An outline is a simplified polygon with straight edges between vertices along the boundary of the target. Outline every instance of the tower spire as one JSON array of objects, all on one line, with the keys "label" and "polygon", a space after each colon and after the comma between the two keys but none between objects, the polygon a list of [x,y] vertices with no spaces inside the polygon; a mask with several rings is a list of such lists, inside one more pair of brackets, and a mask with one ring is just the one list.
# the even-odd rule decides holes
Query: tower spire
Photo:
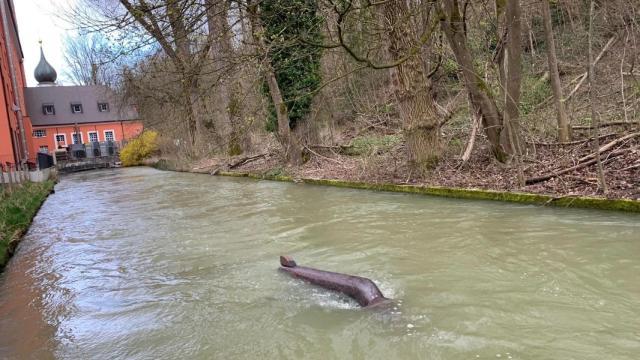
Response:
[{"label": "tower spire", "polygon": [[57,73],[55,69],[48,63],[44,55],[42,44],[42,40],[39,41],[41,55],[40,60],[34,72],[34,76],[37,81],[39,85],[54,85],[56,81],[57,77]]}]

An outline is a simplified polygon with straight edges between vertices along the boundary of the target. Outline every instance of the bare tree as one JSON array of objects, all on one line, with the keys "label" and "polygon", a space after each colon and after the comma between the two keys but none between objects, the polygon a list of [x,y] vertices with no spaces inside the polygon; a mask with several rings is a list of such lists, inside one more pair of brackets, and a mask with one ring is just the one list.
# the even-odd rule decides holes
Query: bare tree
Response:
[{"label": "bare tree", "polygon": [[[188,150],[191,154],[195,154],[201,139],[202,119],[196,108],[199,95],[199,81],[203,70],[209,59],[209,53],[216,35],[205,31],[206,12],[201,1],[197,0],[82,0],[71,15],[79,26],[92,31],[101,31],[121,36],[124,42],[132,43],[133,47],[157,46],[169,60],[179,80],[180,90],[180,102],[184,113]],[[137,33],[140,37],[136,38]]]},{"label": "bare tree", "polygon": [[[389,43],[388,50],[392,59],[407,58],[396,66],[391,68],[391,82],[398,106],[406,137],[409,161],[413,168],[422,172],[432,167],[438,160],[441,154],[442,148],[440,141],[440,120],[434,106],[430,83],[425,73],[423,65],[426,61],[416,49],[420,48],[420,30],[415,27],[411,17],[412,11],[406,1],[389,1],[383,7],[382,11],[389,29]],[[425,37],[430,37],[432,33],[427,33]],[[427,23],[434,23],[430,18]],[[432,31],[436,26],[431,26]]]},{"label": "bare tree", "polygon": [[503,127],[503,118],[489,86],[482,77],[475,69],[473,56],[468,44],[466,26],[458,0],[441,0],[438,8],[441,27],[447,38],[456,60],[460,67],[464,83],[472,103],[481,117],[485,133],[491,145],[491,149],[495,157],[500,161],[507,161],[506,147],[501,142],[501,134]]},{"label": "bare tree", "polygon": [[302,149],[294,134],[291,133],[290,126],[290,121],[287,106],[285,102],[272,65],[267,55],[268,51],[267,45],[264,36],[264,30],[259,15],[259,7],[257,2],[252,0],[247,0],[247,11],[250,19],[252,36],[263,59],[261,63],[263,76],[264,76],[268,86],[270,96],[276,110],[278,130],[277,134],[280,142],[284,149],[285,156],[288,162],[292,164],[302,164]]},{"label": "bare tree", "polygon": [[600,189],[603,193],[607,194],[607,187],[603,168],[600,153],[599,128],[600,127],[599,118],[596,107],[596,100],[597,102],[595,91],[596,82],[595,65],[593,55],[593,31],[595,7],[595,1],[591,0],[590,4],[589,21],[589,35],[588,40],[589,44],[588,48],[589,60],[588,72],[589,76],[589,99],[591,111],[591,118],[593,134],[593,145],[595,154],[598,177],[598,181]]},{"label": "bare tree", "polygon": [[118,81],[120,69],[123,64],[118,61],[118,55],[113,51],[112,46],[105,37],[97,33],[91,34],[80,34],[73,36],[67,36],[64,40],[64,57],[66,64],[64,73],[75,85],[98,85],[115,86]]},{"label": "bare tree", "polygon": [[558,65],[555,42],[553,34],[550,12],[549,0],[541,0],[543,18],[547,47],[547,55],[549,71],[556,109],[557,116],[558,136],[558,141],[563,142],[568,142],[571,138],[569,123],[565,107],[562,88],[558,69]]}]

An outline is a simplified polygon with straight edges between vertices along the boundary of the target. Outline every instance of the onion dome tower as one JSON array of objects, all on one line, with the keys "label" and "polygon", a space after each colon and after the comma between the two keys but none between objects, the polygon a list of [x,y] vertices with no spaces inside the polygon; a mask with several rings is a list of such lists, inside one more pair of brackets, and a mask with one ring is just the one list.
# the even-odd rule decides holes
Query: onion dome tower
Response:
[{"label": "onion dome tower", "polygon": [[39,86],[55,85],[57,77],[57,73],[55,69],[48,63],[44,55],[42,47],[42,43],[40,40],[40,45],[41,55],[40,60],[34,72],[34,76],[37,81]]}]

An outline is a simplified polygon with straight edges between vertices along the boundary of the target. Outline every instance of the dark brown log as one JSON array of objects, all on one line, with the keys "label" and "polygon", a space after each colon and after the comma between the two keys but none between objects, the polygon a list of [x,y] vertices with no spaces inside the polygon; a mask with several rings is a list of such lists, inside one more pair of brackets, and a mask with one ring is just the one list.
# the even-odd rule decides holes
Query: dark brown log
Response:
[{"label": "dark brown log", "polygon": [[330,290],[341,292],[356,300],[361,306],[367,307],[383,303],[390,299],[385,298],[374,282],[369,279],[361,277],[298,266],[294,260],[288,256],[281,256],[280,261],[281,265],[280,270],[288,273],[295,277]]}]

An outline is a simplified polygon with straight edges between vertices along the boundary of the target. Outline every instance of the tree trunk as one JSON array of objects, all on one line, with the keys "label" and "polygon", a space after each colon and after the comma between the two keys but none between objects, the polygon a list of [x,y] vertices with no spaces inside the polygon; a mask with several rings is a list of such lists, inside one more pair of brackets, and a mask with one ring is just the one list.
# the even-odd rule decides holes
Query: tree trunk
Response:
[{"label": "tree trunk", "polygon": [[522,154],[520,125],[519,116],[519,106],[521,82],[522,75],[521,62],[522,45],[521,42],[521,19],[520,0],[512,0],[506,2],[505,18],[506,38],[505,45],[506,49],[503,60],[503,65],[505,77],[503,87],[505,92],[504,129],[508,130],[501,133],[501,141],[503,146],[509,154],[518,157]]},{"label": "tree trunk", "polygon": [[183,82],[182,89],[182,93],[187,121],[187,133],[190,143],[189,153],[194,156],[197,152],[199,147],[200,129],[200,119],[196,108],[198,93],[198,86],[196,68],[194,70],[189,37],[189,33],[186,28],[184,15],[182,10],[184,3],[179,0],[166,0],[166,7],[167,17],[176,51],[175,52],[177,59],[172,59],[180,74]]},{"label": "tree trunk", "polygon": [[226,150],[229,155],[237,155],[242,152],[239,139],[239,122],[236,101],[234,97],[236,93],[233,89],[237,87],[237,80],[224,75],[230,70],[229,61],[233,53],[233,48],[231,42],[232,35],[228,21],[229,5],[229,1],[215,0],[205,0],[207,19],[208,32],[214,36],[213,44],[210,51],[213,64],[213,71],[219,73],[220,80],[216,87],[213,95],[214,101],[214,119],[219,119],[226,129],[221,135],[223,139],[228,139],[227,143],[222,145]]},{"label": "tree trunk", "polygon": [[294,165],[300,165],[302,162],[302,150],[297,140],[290,130],[290,124],[287,106],[284,100],[272,65],[267,55],[267,47],[264,38],[264,31],[258,15],[258,5],[250,0],[248,2],[248,9],[251,26],[251,33],[260,50],[264,55],[263,68],[262,70],[269,89],[270,96],[276,111],[278,127],[278,137],[279,141],[283,147],[287,163]]},{"label": "tree trunk", "polygon": [[189,141],[189,147],[188,151],[190,155],[195,155],[196,151],[197,139],[197,133],[196,116],[194,107],[193,96],[193,86],[192,81],[185,79],[182,85],[182,100],[184,104],[185,113],[186,119],[186,128],[187,134]]},{"label": "tree trunk", "polygon": [[[406,136],[408,158],[410,165],[416,170],[421,173],[433,167],[441,154],[442,148],[440,142],[440,123],[434,107],[429,81],[425,74],[421,53],[417,52],[401,64],[390,69],[393,89],[398,104],[398,108]],[[414,37],[419,33],[407,19],[411,18],[409,7],[404,0],[386,3],[383,8],[383,16],[391,28],[389,39],[388,51],[391,58],[396,59],[406,55],[417,46],[419,40]]]},{"label": "tree trunk", "polygon": [[464,24],[460,14],[457,0],[442,0],[442,7],[440,9],[441,27],[452,49],[457,62],[461,70],[465,86],[468,92],[473,105],[481,115],[483,128],[491,145],[491,150],[496,159],[502,162],[506,161],[508,158],[504,148],[501,143],[500,136],[503,127],[502,116],[496,104],[494,96],[488,86],[479,74],[475,70],[471,52],[468,47],[466,35],[464,31]]},{"label": "tree trunk", "polygon": [[593,24],[595,8],[595,1],[591,0],[589,16],[588,50],[589,58],[588,76],[589,78],[589,96],[594,140],[593,145],[595,152],[599,187],[602,192],[606,194],[607,192],[607,187],[600,154],[599,131],[599,120],[596,107],[595,81],[596,77],[595,70],[595,65],[593,57],[593,48],[592,44],[593,32]]},{"label": "tree trunk", "polygon": [[569,142],[571,138],[569,123],[564,103],[563,94],[558,68],[556,50],[550,13],[549,0],[541,0],[545,34],[547,45],[547,55],[549,71],[551,78],[551,82],[557,114],[558,138],[558,142]]}]

